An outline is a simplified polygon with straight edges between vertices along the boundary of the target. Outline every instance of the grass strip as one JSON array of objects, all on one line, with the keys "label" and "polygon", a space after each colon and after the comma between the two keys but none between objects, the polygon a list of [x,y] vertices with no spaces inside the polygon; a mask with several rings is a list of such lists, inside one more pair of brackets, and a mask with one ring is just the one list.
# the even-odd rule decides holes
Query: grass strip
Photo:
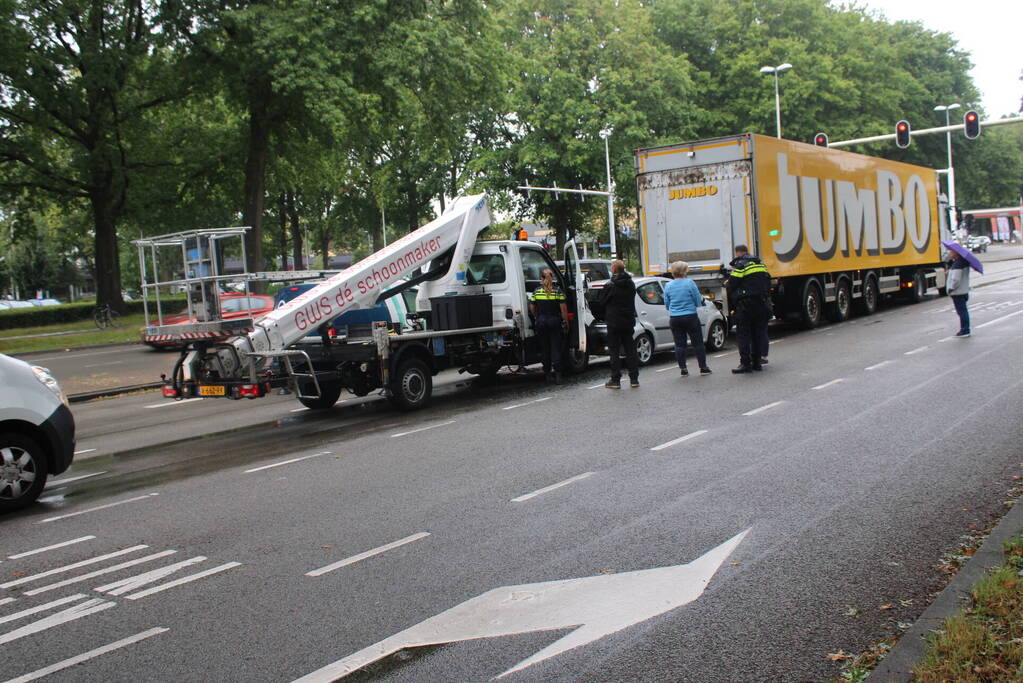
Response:
[{"label": "grass strip", "polygon": [[971,592],[971,604],[945,621],[928,639],[928,650],[914,671],[914,682],[931,683],[942,681],[955,681],[965,683],[997,683],[1023,680],[1023,534],[1004,544],[1006,559],[1005,563],[992,571],[974,586]]},{"label": "grass strip", "polygon": [[[123,316],[119,319],[117,327],[98,329],[92,320],[56,323],[25,328],[4,330],[0,331],[0,353],[9,354],[61,348],[67,349],[90,345],[140,340],[140,330],[145,324],[145,318],[142,313]],[[40,336],[57,332],[77,332],[73,334],[64,334],[52,336]],[[11,336],[41,335],[20,339],[7,339]]]}]

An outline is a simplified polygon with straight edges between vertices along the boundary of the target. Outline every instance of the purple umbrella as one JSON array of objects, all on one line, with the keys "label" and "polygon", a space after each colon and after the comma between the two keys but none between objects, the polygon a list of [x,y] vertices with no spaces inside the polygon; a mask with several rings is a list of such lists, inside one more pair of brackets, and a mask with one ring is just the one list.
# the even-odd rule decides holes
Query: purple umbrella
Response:
[{"label": "purple umbrella", "polygon": [[984,272],[982,263],[979,260],[969,249],[961,244],[952,241],[942,240],[941,244],[961,257],[968,263],[970,267],[980,273]]}]

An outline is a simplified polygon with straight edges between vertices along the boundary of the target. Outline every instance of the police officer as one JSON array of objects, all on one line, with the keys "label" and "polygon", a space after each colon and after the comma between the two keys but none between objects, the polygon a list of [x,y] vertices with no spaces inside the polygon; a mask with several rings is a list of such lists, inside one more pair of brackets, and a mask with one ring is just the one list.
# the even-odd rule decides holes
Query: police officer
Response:
[{"label": "police officer", "polygon": [[738,374],[761,371],[763,362],[767,354],[767,327],[770,317],[770,274],[760,259],[750,254],[746,245],[738,245],[735,249],[736,258],[730,262],[731,271],[726,282],[730,306],[736,325],[736,332],[740,355],[740,365],[731,372]]},{"label": "police officer", "polygon": [[532,293],[530,311],[534,319],[534,327],[540,343],[546,381],[553,381],[559,385],[562,380],[562,351],[564,344],[564,333],[567,332],[568,320],[567,299],[554,279],[554,272],[549,269],[543,269],[541,276],[541,285]]}]

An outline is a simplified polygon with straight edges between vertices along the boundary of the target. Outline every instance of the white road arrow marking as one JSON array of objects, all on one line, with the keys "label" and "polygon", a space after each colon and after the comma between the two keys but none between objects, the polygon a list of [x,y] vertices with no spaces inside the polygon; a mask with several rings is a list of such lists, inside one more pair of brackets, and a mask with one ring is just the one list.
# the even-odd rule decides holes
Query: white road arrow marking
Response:
[{"label": "white road arrow marking", "polygon": [[573,628],[570,633],[504,672],[499,678],[592,642],[696,600],[724,561],[749,533],[747,529],[687,564],[599,576],[501,587],[487,592],[299,679],[294,683],[325,683],[334,681],[405,648],[444,644],[476,639]]}]

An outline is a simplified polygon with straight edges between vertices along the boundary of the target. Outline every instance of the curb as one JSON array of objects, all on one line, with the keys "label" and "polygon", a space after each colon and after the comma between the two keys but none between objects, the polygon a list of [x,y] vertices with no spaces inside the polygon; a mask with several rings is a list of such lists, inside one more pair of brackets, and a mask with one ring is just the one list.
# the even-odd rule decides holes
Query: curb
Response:
[{"label": "curb", "polygon": [[47,349],[6,354],[13,357],[19,358],[44,354],[53,354],[103,348],[113,347],[142,345],[142,341],[127,341],[125,342],[117,342],[70,347]]},{"label": "curb", "polygon": [[888,683],[904,683],[911,680],[913,668],[923,656],[927,645],[924,638],[941,625],[944,620],[962,608],[973,587],[989,569],[1002,565],[1005,561],[1002,543],[1019,534],[1023,529],[1023,499],[1019,499],[1006,514],[985,540],[978,551],[973,555],[897,643],[875,670],[868,675],[867,680]]},{"label": "curb", "polygon": [[77,403],[84,402],[99,398],[114,396],[131,392],[146,390],[157,389],[163,386],[163,382],[151,383],[114,388],[81,393],[67,396],[69,403]]}]

